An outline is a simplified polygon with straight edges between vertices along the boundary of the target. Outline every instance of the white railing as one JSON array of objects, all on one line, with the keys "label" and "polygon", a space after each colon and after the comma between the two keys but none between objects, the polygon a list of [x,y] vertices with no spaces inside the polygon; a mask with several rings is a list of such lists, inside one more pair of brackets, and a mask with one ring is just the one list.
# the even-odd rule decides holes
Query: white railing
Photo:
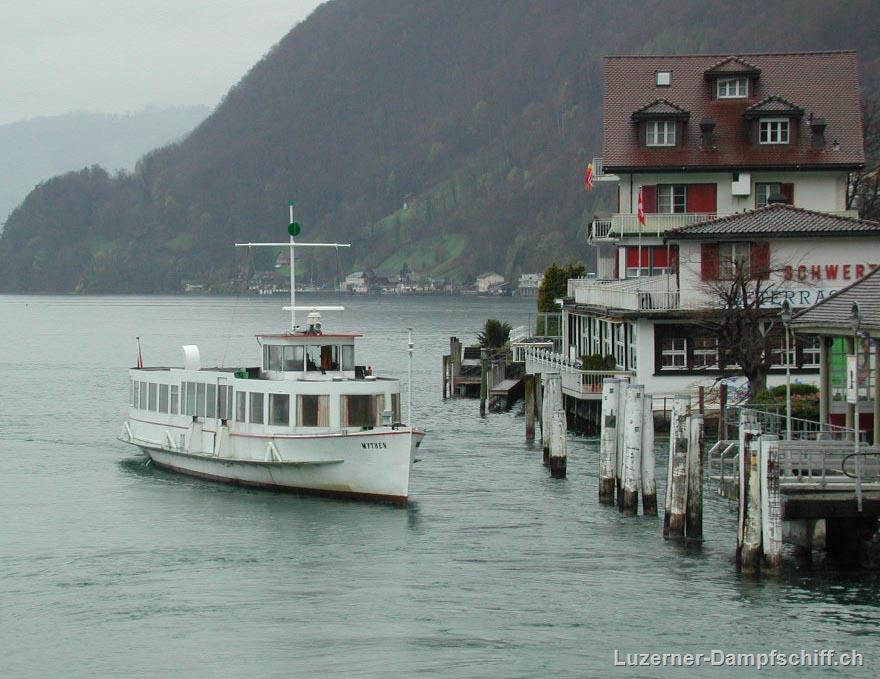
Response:
[{"label": "white railing", "polygon": [[672,310],[686,308],[698,308],[697,300],[687,299],[682,303],[675,276],[661,275],[609,281],[591,278],[573,279],[568,280],[568,296],[574,298],[575,303],[615,309],[634,310]]},{"label": "white railing", "polygon": [[576,398],[601,398],[603,380],[609,378],[634,377],[634,372],[622,370],[603,370],[599,371],[585,370],[578,368],[575,362],[568,359],[563,355],[545,349],[525,348],[524,352],[525,364],[525,373],[530,374],[559,373],[561,377],[563,393]]},{"label": "white railing", "polygon": [[591,226],[590,238],[594,240],[609,239],[632,236],[650,236],[659,237],[667,231],[712,220],[725,215],[714,213],[645,213],[645,224],[640,223],[637,214],[629,213],[617,213],[608,218],[595,219]]},{"label": "white railing", "polygon": [[510,345],[513,362],[524,362],[526,359],[526,352],[530,350],[536,350],[538,349],[552,352],[554,349],[554,342],[551,340],[536,340],[526,341],[513,341]]}]

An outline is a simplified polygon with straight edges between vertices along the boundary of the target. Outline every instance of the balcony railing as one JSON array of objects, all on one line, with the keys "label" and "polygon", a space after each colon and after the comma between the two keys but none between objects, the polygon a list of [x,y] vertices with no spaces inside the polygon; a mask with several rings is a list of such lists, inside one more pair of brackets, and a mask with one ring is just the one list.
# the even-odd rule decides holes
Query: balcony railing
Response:
[{"label": "balcony railing", "polygon": [[645,311],[652,310],[671,310],[693,307],[689,301],[682,302],[675,276],[661,275],[620,280],[604,281],[591,278],[573,279],[568,280],[568,296],[574,298],[574,303],[615,309]]},{"label": "balcony railing", "polygon": [[603,240],[634,236],[648,236],[659,237],[667,231],[708,221],[724,215],[713,213],[650,213],[645,215],[645,225],[640,224],[637,214],[623,213],[617,213],[608,218],[594,220],[591,226],[591,232],[590,236],[592,240]]},{"label": "balcony railing", "polygon": [[631,371],[617,370],[592,371],[579,369],[575,362],[558,353],[537,348],[529,348],[524,351],[525,371],[529,374],[560,373],[563,392],[568,395],[580,399],[596,400],[601,398],[603,380],[607,378],[632,378],[635,374]]}]

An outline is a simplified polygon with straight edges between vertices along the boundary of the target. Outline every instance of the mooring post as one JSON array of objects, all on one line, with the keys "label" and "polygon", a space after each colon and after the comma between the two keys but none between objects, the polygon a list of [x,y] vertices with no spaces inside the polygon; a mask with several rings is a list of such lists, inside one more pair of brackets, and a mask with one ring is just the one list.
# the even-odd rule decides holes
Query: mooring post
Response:
[{"label": "mooring post", "polygon": [[689,441],[687,461],[688,465],[688,490],[686,506],[686,521],[685,534],[688,542],[702,542],[703,536],[702,526],[703,502],[703,452],[704,416],[700,414],[692,414],[690,421]]},{"label": "mooring post", "polygon": [[551,373],[547,375],[542,408],[542,436],[543,460],[544,464],[549,464],[550,450],[550,444],[552,433],[552,418],[556,410],[562,408],[561,387],[561,375],[557,373]]},{"label": "mooring post", "polygon": [[558,407],[553,413],[552,422],[552,432],[549,456],[549,465],[552,478],[565,478],[566,474],[567,460],[566,431],[567,432],[565,411]]},{"label": "mooring post", "polygon": [[623,457],[623,477],[622,481],[623,497],[620,506],[621,512],[627,515],[633,515],[637,513],[639,489],[641,482],[642,430],[642,423],[644,416],[644,385],[630,385],[626,387],[625,400],[625,443]]},{"label": "mooring post", "polygon": [[739,502],[745,511],[743,540],[741,552],[741,572],[746,573],[755,573],[759,571],[762,553],[762,527],[760,485],[760,475],[758,461],[761,442],[761,437],[754,437],[750,439],[747,451],[747,472],[748,478],[746,486],[745,501]]},{"label": "mooring post", "polygon": [[486,403],[488,396],[488,349],[482,348],[480,351],[481,370],[480,385],[480,416],[483,417],[486,415]]},{"label": "mooring post", "polygon": [[698,414],[703,415],[705,411],[705,387],[701,385],[698,388]]},{"label": "mooring post", "polygon": [[[664,506],[664,516],[662,532],[664,538],[668,538],[669,534],[669,526],[671,514],[672,498],[672,486],[673,462],[677,443],[680,437],[676,435],[676,424],[678,421],[677,415],[679,406],[679,401],[674,398],[669,413],[669,442],[667,460],[667,469]],[[664,416],[666,411],[666,403],[667,399],[664,396]]]},{"label": "mooring post", "polygon": [[643,399],[644,407],[644,413],[642,426],[641,465],[642,502],[644,516],[656,516],[657,512],[655,456],[654,445],[654,433],[653,400],[651,396],[646,394]]},{"label": "mooring post", "polygon": [[615,378],[604,378],[601,406],[600,448],[599,461],[599,503],[609,505],[614,503],[616,479],[616,454],[618,421],[617,420],[618,390],[623,383]]},{"label": "mooring post", "polygon": [[618,507],[621,508],[623,497],[623,490],[622,485],[625,442],[626,402],[626,389],[629,383],[627,379],[621,377],[617,392],[617,423],[618,421],[615,461],[615,483],[616,499]]},{"label": "mooring post", "polygon": [[690,395],[676,395],[673,407],[673,419],[670,434],[670,453],[671,483],[670,503],[667,510],[668,514],[668,527],[666,536],[672,539],[680,539],[684,537],[688,479],[687,466],[691,410]]},{"label": "mooring post", "polygon": [[[760,434],[760,427],[755,418],[754,413],[744,409],[740,411],[739,424],[739,474],[737,543],[736,554],[736,567],[738,571],[745,571],[747,529],[749,509],[751,454],[752,444]],[[760,521],[758,527],[758,539],[760,539]],[[749,554],[749,558],[753,563],[753,555]],[[753,569],[755,564],[751,563],[749,568]]]},{"label": "mooring post", "polygon": [[772,571],[781,568],[782,558],[782,527],[780,485],[780,470],[778,465],[779,445],[778,437],[773,435],[765,435],[760,438],[759,462],[762,529],[762,544],[765,566]]},{"label": "mooring post", "polygon": [[442,355],[442,370],[443,374],[442,383],[442,396],[444,400],[447,398],[448,378],[449,370],[449,361],[451,357],[447,355]]},{"label": "mooring post", "polygon": [[524,404],[526,425],[525,436],[527,442],[533,442],[535,438],[535,379],[533,375],[526,375],[524,379]]}]

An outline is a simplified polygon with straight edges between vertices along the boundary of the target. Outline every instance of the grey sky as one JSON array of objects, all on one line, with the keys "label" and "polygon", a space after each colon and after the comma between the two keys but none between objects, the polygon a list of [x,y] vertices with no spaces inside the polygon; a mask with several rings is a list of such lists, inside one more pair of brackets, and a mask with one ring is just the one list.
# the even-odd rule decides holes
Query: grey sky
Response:
[{"label": "grey sky", "polygon": [[199,104],[215,105],[229,88],[297,23],[306,17],[322,0],[0,0],[0,123],[79,110],[128,113],[145,107]]}]

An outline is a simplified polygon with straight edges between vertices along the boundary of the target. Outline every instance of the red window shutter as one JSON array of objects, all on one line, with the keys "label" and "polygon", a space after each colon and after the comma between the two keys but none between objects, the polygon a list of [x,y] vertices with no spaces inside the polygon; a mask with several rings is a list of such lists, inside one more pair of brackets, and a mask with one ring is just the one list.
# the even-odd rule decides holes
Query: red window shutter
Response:
[{"label": "red window shutter", "polygon": [[667,250],[666,246],[656,246],[652,248],[653,260],[653,266],[656,268],[664,268],[668,266],[669,259],[667,256]]},{"label": "red window shutter", "polygon": [[713,183],[701,183],[687,185],[687,204],[686,211],[689,213],[702,213],[715,214],[717,210],[717,186]]},{"label": "red window shutter", "polygon": [[782,194],[785,198],[788,205],[794,205],[794,183],[782,183],[780,189]]},{"label": "red window shutter", "polygon": [[769,279],[770,267],[770,250],[768,241],[760,241],[752,243],[751,250],[751,273],[753,277],[764,280]]},{"label": "red window shutter", "polygon": [[701,246],[701,280],[706,281],[717,280],[719,275],[719,256],[717,243],[703,243]]},{"label": "red window shutter", "polygon": [[657,209],[657,190],[656,185],[645,185],[642,187],[643,207],[645,213],[656,213]]},{"label": "red window shutter", "polygon": [[627,267],[638,267],[638,249],[635,247],[628,247],[626,250],[626,257]]}]

